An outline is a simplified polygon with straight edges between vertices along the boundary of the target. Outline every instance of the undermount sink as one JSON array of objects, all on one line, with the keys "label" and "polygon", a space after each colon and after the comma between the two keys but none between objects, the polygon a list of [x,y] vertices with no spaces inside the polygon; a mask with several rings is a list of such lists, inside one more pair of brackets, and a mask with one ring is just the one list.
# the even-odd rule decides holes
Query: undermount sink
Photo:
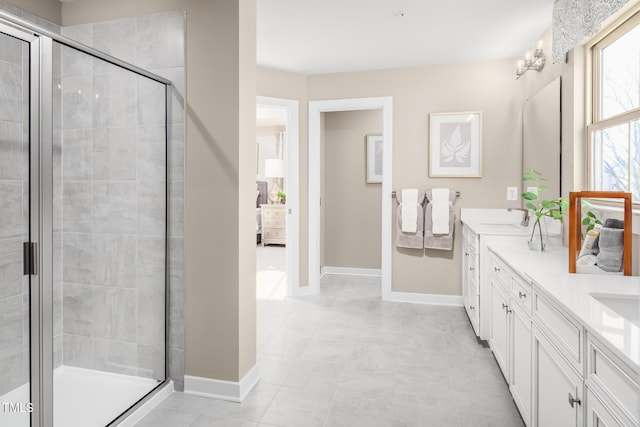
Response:
[{"label": "undermount sink", "polygon": [[598,301],[616,313],[637,326],[640,327],[640,296],[634,295],[608,294],[602,294],[592,293],[591,296]]}]

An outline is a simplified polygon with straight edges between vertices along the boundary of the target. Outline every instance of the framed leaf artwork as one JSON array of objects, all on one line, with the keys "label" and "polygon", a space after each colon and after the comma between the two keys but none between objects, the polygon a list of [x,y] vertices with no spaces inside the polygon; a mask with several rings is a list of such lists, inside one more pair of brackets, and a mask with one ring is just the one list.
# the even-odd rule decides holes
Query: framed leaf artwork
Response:
[{"label": "framed leaf artwork", "polygon": [[382,135],[366,135],[366,156],[367,160],[366,168],[367,172],[366,177],[366,183],[382,184],[383,144],[383,140]]},{"label": "framed leaf artwork", "polygon": [[482,176],[482,112],[462,112],[460,113],[430,113],[430,127],[429,154],[430,159],[429,177],[455,177],[476,178]]}]

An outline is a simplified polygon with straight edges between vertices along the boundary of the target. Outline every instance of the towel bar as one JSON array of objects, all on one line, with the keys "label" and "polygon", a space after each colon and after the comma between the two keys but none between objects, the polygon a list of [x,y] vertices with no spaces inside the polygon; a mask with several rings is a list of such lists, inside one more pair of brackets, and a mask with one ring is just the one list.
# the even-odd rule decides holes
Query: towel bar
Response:
[{"label": "towel bar", "polygon": [[[461,197],[461,193],[458,191],[456,191],[456,197],[459,198]],[[396,196],[397,191],[396,193],[396,191],[392,191],[392,197],[395,198]]]}]

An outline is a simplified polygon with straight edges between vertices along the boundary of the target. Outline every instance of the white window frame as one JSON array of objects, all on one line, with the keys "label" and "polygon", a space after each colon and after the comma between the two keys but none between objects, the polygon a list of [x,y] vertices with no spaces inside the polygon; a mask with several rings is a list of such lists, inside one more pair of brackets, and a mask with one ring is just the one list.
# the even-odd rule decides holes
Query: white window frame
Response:
[{"label": "white window frame", "polygon": [[[593,40],[587,46],[587,79],[588,89],[587,94],[589,119],[586,131],[587,149],[587,177],[588,187],[592,190],[596,190],[596,169],[601,166],[597,161],[594,136],[597,131],[626,123],[630,123],[636,120],[640,120],[640,108],[629,111],[603,119],[600,118],[601,111],[600,104],[600,65],[601,51],[614,42],[631,28],[640,25],[640,10],[635,9],[632,13],[625,16]],[[604,200],[598,200],[598,203],[618,205],[622,202]],[[634,200],[634,209],[640,208],[640,200]],[[628,174],[631,176],[631,169]]]}]

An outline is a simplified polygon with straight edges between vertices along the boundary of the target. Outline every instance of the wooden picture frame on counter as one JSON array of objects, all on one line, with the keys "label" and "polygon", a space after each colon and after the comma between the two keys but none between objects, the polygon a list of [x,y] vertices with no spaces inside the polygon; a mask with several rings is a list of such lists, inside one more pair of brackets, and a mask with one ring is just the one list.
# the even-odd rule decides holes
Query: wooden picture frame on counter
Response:
[{"label": "wooden picture frame on counter", "polygon": [[585,198],[606,199],[624,199],[624,227],[623,240],[624,244],[623,253],[623,274],[626,276],[632,276],[632,193],[615,191],[581,191],[579,192],[570,192],[569,207],[569,273],[576,273],[577,265],[577,257],[581,249],[582,243],[582,222],[581,199]]}]

